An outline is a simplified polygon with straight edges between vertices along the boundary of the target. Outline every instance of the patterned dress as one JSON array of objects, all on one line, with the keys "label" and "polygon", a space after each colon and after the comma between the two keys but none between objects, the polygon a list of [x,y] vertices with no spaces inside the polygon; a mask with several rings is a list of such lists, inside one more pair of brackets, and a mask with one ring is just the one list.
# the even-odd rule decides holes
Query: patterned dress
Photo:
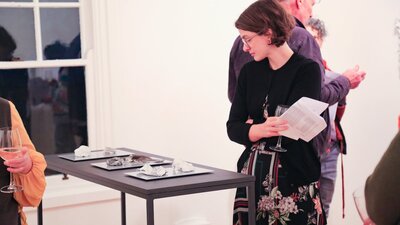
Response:
[{"label": "patterned dress", "polygon": [[[257,205],[256,220],[256,225],[270,225],[274,224],[291,225],[306,225],[311,224],[322,225],[326,224],[326,219],[322,208],[319,194],[318,181],[320,174],[320,163],[315,149],[311,141],[308,143],[299,139],[298,141],[282,137],[282,146],[288,151],[283,153],[274,152],[269,150],[269,146],[276,145],[277,137],[262,139],[255,143],[250,141],[248,135],[251,124],[245,122],[251,117],[254,124],[265,122],[264,109],[269,115],[273,115],[278,104],[291,105],[303,96],[319,100],[321,89],[320,71],[318,64],[299,55],[293,54],[286,64],[277,70],[272,70],[267,59],[257,62],[253,61],[244,66],[239,77],[237,91],[231,109],[227,124],[228,136],[232,140],[247,147],[240,157],[237,166],[238,172],[256,176],[255,188]],[[246,188],[238,188],[234,204],[234,215],[233,224],[247,225],[248,200]]]}]

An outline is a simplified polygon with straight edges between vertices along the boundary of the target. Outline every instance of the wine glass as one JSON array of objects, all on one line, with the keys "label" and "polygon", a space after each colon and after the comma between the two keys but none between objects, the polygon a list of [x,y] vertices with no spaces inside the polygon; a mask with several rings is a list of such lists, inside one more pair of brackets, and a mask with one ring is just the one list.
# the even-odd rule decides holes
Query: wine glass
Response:
[{"label": "wine glass", "polygon": [[[273,151],[280,152],[287,152],[287,150],[281,146],[282,136],[279,136],[276,146],[270,146],[269,149]],[[278,105],[275,111],[275,116],[281,116],[289,107],[290,106],[284,105]]]},{"label": "wine glass", "polygon": [[[0,128],[0,157],[4,160],[8,160],[13,159],[20,156],[21,152],[21,148],[22,146],[20,136],[18,130],[19,129],[14,129],[7,127],[9,128]],[[14,184],[13,174],[10,171],[10,183],[0,189],[0,192],[5,193],[11,193],[23,190],[22,186]]]},{"label": "wine glass", "polygon": [[364,191],[364,185],[363,185],[359,187],[353,192],[353,196],[356,207],[358,212],[360,216],[362,221],[363,221],[363,225],[375,225],[375,224],[369,217],[366,209],[366,205]]}]

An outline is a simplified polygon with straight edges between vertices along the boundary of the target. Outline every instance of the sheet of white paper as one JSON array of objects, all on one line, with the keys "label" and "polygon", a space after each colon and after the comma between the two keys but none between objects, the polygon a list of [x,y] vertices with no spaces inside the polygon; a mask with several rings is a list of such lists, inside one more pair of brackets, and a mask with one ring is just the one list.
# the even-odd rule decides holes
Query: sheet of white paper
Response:
[{"label": "sheet of white paper", "polygon": [[300,138],[308,142],[309,141],[323,130],[327,125],[324,119],[319,115],[327,108],[328,104],[312,99],[305,97],[303,97],[291,106],[281,117],[282,118],[288,121],[289,127],[287,130],[280,132],[281,135],[297,140]]},{"label": "sheet of white paper", "polygon": [[318,115],[322,113],[328,106],[328,104],[317,100],[306,97],[303,97],[297,101],[294,105],[298,104],[298,107],[302,108],[306,108],[310,110],[312,112]]}]

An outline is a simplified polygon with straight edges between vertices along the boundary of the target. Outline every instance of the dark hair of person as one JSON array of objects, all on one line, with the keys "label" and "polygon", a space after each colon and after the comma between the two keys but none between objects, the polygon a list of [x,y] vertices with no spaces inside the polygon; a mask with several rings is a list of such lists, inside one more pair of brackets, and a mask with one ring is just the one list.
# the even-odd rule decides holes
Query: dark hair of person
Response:
[{"label": "dark hair of person", "polygon": [[0,60],[2,61],[11,60],[12,58],[12,56],[17,46],[15,41],[11,35],[9,33],[4,27],[0,26]]},{"label": "dark hair of person", "polygon": [[67,50],[67,46],[59,41],[55,41],[54,43],[47,45],[44,49],[44,54],[46,58],[47,59],[51,60],[58,59],[64,59]]},{"label": "dark hair of person", "polygon": [[307,23],[307,25],[311,27],[313,29],[317,31],[320,38],[323,39],[327,36],[327,30],[326,30],[324,22],[322,20],[315,18],[310,18]]},{"label": "dark hair of person", "polygon": [[260,35],[265,34],[270,28],[272,32],[271,37],[271,44],[272,44],[278,47],[282,45],[286,41],[287,41],[291,34],[291,32],[295,25],[293,16],[287,13],[285,9],[275,0],[258,0],[249,6],[238,18],[235,23],[235,28],[247,31],[254,32]]}]

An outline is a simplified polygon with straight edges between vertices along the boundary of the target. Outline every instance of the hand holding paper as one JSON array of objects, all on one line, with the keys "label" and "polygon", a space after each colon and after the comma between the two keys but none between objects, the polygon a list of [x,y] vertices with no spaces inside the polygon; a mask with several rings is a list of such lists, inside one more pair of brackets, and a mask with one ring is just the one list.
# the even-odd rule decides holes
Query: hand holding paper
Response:
[{"label": "hand holding paper", "polygon": [[309,141],[321,132],[327,125],[324,119],[320,115],[328,106],[328,104],[323,102],[319,101],[306,97],[302,97],[289,108],[281,117],[283,119],[288,121],[289,128],[285,131],[281,131],[280,134],[295,140],[302,139],[307,142]]}]

